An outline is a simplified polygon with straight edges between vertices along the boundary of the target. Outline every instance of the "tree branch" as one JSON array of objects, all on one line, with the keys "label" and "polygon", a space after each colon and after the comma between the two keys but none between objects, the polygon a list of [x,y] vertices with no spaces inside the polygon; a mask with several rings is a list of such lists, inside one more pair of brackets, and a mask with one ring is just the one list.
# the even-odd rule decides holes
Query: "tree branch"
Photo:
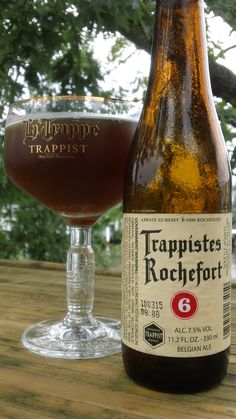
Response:
[{"label": "tree branch", "polygon": [[[212,89],[215,96],[220,97],[234,106],[236,106],[236,75],[230,70],[224,66],[218,63],[210,56],[209,59],[209,65],[211,80]],[[118,31],[137,46],[137,48],[145,50],[146,52],[150,53],[151,49],[151,44],[144,35],[140,28],[136,26],[134,22],[130,19],[129,26],[129,31],[128,31],[121,27],[117,26],[117,31]]]},{"label": "tree branch", "polygon": [[213,11],[214,15],[222,17],[223,20],[230,25],[233,30],[236,30],[236,4],[235,0],[206,0],[207,7],[208,11]]},{"label": "tree branch", "polygon": [[211,83],[214,96],[220,97],[234,106],[236,106],[236,76],[233,72],[222,65],[214,61],[214,59],[210,57],[209,60],[209,64],[211,79]]}]

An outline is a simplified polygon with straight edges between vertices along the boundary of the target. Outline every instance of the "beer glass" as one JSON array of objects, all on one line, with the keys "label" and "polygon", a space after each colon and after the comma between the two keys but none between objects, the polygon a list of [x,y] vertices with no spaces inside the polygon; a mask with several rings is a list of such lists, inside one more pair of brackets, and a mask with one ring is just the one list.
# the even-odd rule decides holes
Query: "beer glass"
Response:
[{"label": "beer glass", "polygon": [[94,317],[93,312],[95,263],[93,250],[91,244],[91,228],[103,213],[122,200],[124,169],[129,149],[137,122],[138,106],[133,103],[111,99],[70,96],[34,98],[14,103],[10,106],[7,118],[4,148],[4,159],[6,173],[16,185],[62,217],[66,224],[70,226],[71,242],[67,257],[67,293],[68,311],[63,319],[43,321],[27,328],[22,337],[23,345],[33,352],[50,357],[63,358],[96,358],[120,352],[120,324],[119,320],[102,317]]}]

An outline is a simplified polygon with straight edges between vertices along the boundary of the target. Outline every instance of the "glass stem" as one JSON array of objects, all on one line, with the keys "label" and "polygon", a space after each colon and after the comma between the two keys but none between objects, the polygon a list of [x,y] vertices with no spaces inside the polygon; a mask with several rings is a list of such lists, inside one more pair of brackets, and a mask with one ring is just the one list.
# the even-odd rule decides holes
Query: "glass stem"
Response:
[{"label": "glass stem", "polygon": [[92,313],[94,298],[94,282],[95,270],[94,253],[91,244],[91,228],[71,227],[71,244],[67,254],[67,296],[68,312],[65,321],[71,324],[77,324],[84,323],[92,320]]}]

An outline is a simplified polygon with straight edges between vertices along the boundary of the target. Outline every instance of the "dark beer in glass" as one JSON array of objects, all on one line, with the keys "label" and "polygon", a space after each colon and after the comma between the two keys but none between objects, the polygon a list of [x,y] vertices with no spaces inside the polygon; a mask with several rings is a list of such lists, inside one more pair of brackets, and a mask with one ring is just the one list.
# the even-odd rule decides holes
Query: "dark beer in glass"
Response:
[{"label": "dark beer in glass", "polygon": [[94,255],[91,245],[91,227],[105,211],[122,200],[124,169],[136,125],[139,109],[137,104],[117,100],[87,97],[61,96],[63,97],[43,97],[14,103],[10,107],[7,119],[5,136],[4,153],[5,168],[8,175],[16,185],[62,217],[70,227],[71,235],[71,244],[67,257],[67,292],[68,312],[64,318],[54,321],[45,321],[29,327],[23,334],[22,341],[27,349],[45,356],[64,358],[95,358],[119,352],[121,348],[120,341],[120,324],[119,320],[102,317],[94,317],[92,313],[94,293]]}]

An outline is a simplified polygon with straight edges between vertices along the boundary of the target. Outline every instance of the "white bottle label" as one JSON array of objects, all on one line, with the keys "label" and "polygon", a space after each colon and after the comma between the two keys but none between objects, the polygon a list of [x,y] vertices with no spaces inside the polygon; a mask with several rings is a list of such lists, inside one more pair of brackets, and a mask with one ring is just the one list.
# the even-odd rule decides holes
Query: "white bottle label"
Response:
[{"label": "white bottle label", "polygon": [[214,354],[224,350],[230,346],[231,239],[231,214],[152,214],[125,214],[123,221],[123,264],[122,287],[122,340],[129,347],[141,352],[168,357],[196,357]]}]

